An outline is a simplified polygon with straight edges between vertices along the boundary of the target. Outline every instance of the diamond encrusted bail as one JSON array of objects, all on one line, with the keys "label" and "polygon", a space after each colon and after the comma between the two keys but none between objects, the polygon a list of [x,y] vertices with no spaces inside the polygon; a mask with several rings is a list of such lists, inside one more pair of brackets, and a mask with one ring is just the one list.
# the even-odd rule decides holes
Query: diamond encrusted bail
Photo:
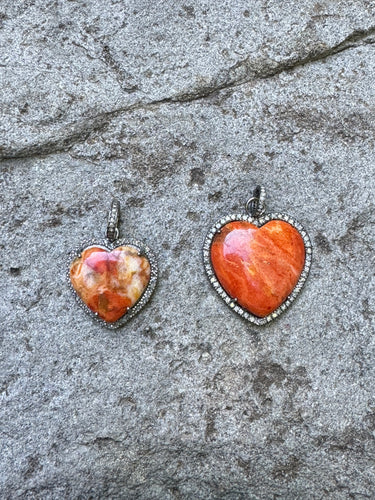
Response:
[{"label": "diamond encrusted bail", "polygon": [[120,215],[120,203],[117,199],[113,199],[109,213],[108,217],[107,230],[106,234],[109,241],[112,242],[119,238],[119,229],[118,227]]},{"label": "diamond encrusted bail", "polygon": [[246,212],[252,217],[257,218],[264,214],[265,210],[265,203],[266,191],[263,186],[258,185],[253,192],[253,196],[249,198],[245,206]]}]

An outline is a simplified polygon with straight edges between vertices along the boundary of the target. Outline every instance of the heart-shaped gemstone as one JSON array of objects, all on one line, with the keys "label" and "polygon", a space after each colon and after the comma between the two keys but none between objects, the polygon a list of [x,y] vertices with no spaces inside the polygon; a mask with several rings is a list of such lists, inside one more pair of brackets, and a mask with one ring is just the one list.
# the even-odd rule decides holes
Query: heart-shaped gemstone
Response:
[{"label": "heart-shaped gemstone", "polygon": [[110,251],[104,248],[92,246],[85,249],[80,256],[73,261],[70,267],[70,277],[73,288],[84,303],[103,320],[110,323],[114,323],[127,313],[129,309],[140,299],[150,280],[151,269],[149,260],[144,256],[140,256],[135,248],[128,246],[120,246]]},{"label": "heart-shaped gemstone", "polygon": [[305,247],[303,239],[299,232],[290,224],[282,220],[272,220],[260,227],[245,221],[235,221],[227,223],[213,238],[210,252],[212,267],[220,284],[229,296],[237,301],[240,306],[256,316],[262,318],[267,316],[277,309],[287,298],[291,293],[296,285],[303,270],[305,262]]}]

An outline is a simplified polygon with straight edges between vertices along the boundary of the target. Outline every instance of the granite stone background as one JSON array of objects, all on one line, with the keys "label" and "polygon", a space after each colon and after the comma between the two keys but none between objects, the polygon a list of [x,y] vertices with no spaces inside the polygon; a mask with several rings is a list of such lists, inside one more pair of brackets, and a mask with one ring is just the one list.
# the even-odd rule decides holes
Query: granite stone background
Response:
[{"label": "granite stone background", "polygon": [[[362,0],[222,0],[216,1],[128,0],[1,0],[0,5],[1,307],[0,322],[0,497],[30,499],[362,499],[375,497],[374,177],[375,153],[375,2]],[[230,311],[211,288],[202,268],[201,247],[208,227],[224,214],[241,210],[257,182],[267,186],[269,210],[288,212],[307,227],[314,245],[313,267],[307,285],[293,306],[273,324],[255,328]],[[122,201],[122,234],[142,238],[157,252],[161,276],[154,296],[148,307],[121,330],[109,331],[94,323],[76,306],[65,281],[66,255],[84,239],[103,235],[109,203],[114,195]]]}]

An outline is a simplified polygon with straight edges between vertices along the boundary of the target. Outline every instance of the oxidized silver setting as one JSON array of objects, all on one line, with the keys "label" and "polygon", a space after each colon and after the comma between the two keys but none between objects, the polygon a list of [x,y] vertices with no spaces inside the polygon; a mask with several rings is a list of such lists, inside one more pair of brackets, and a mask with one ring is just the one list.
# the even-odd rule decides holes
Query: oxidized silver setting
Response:
[{"label": "oxidized silver setting", "polygon": [[[158,274],[158,266],[156,256],[148,246],[141,241],[132,237],[123,238],[119,238],[119,228],[118,230],[120,205],[117,200],[113,200],[109,214],[107,228],[107,238],[87,240],[70,252],[68,257],[66,278],[70,289],[74,295],[74,297],[79,306],[94,320],[109,329],[117,329],[125,324],[139,312],[140,312],[150,299],[155,288]],[[70,280],[70,266],[75,259],[80,257],[82,252],[86,249],[93,246],[105,249],[109,252],[121,246],[129,246],[135,248],[139,255],[147,258],[150,264],[150,279],[147,286],[139,300],[120,318],[116,322],[110,323],[102,319],[87,306],[81,299],[76,292]]]},{"label": "oxidized silver setting", "polygon": [[[307,279],[310,269],[312,261],[312,246],[310,238],[307,232],[302,225],[293,218],[286,214],[277,212],[273,213],[265,213],[265,189],[261,186],[257,186],[253,195],[246,204],[246,208],[249,212],[248,214],[240,213],[228,215],[220,219],[208,232],[203,245],[203,258],[205,270],[211,284],[216,291],[229,308],[254,325],[261,326],[269,323],[282,314],[294,301],[302,289]],[[214,236],[221,231],[221,228],[230,222],[237,221],[245,221],[253,224],[259,228],[271,220],[281,220],[287,222],[297,230],[303,239],[305,247],[305,264],[299,279],[294,289],[284,302],[274,311],[263,318],[254,315],[239,305],[234,298],[230,297],[222,287],[216,276],[212,266],[210,255],[211,246]]]}]

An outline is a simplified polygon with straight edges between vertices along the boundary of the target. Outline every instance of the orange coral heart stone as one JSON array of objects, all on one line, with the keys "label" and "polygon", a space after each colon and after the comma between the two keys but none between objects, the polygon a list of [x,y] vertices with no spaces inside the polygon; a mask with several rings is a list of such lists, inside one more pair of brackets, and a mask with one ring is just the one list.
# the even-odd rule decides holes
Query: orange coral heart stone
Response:
[{"label": "orange coral heart stone", "polygon": [[288,223],[281,220],[273,220],[260,227],[245,221],[235,221],[224,225],[214,237],[211,246],[210,254],[212,266],[218,280],[223,288],[230,297],[236,299],[239,305],[254,315],[261,318],[266,317],[278,308],[287,298],[291,293],[296,285],[303,270],[305,262],[305,247],[303,239],[298,230]]},{"label": "orange coral heart stone", "polygon": [[70,278],[73,288],[81,299],[88,307],[92,311],[105,321],[111,323],[115,322],[127,313],[128,309],[132,307],[140,298],[148,285],[150,279],[151,269],[149,260],[144,256],[140,256],[135,248],[128,246],[120,246],[110,251],[104,248],[92,246],[85,249],[80,256],[73,261],[70,267]]}]

